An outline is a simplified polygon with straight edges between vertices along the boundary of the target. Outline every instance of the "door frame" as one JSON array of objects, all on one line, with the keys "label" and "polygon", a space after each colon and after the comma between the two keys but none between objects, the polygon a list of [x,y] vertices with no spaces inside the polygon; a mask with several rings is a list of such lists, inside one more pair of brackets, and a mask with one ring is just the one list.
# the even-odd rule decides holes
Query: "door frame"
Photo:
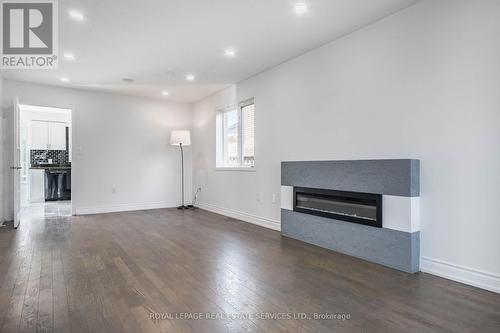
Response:
[{"label": "door frame", "polygon": [[[30,101],[30,103],[23,103],[19,102],[19,105],[23,105],[30,106],[45,108],[61,109],[70,110],[71,118],[70,124],[71,124],[70,136],[71,136],[70,140],[71,150],[67,153],[71,154],[71,164],[72,168],[71,173],[71,183],[72,187],[71,202],[71,214],[76,216],[76,207],[74,204],[74,197],[73,186],[75,178],[74,173],[75,162],[74,158],[75,154],[74,155],[75,139],[76,138],[75,131],[75,120],[76,114],[75,107],[71,106],[57,105],[48,105],[45,103],[40,103],[36,101]],[[17,131],[20,135],[20,125]],[[16,131],[15,127],[13,131]],[[14,137],[16,135],[14,132]]]},{"label": "door frame", "polygon": [[16,230],[19,226],[21,221],[21,161],[21,149],[20,138],[21,134],[20,121],[20,106],[19,99],[16,95],[13,100],[12,127],[14,132],[12,144],[12,157],[10,169],[13,170],[13,198],[14,214],[13,225]]}]

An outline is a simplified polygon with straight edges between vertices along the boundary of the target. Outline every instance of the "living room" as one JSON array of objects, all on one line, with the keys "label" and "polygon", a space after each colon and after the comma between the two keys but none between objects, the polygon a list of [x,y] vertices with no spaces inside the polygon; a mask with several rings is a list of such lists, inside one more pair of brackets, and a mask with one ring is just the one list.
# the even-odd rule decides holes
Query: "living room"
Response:
[{"label": "living room", "polygon": [[[500,199],[500,111],[500,2],[492,0],[259,1],[121,1],[118,9],[111,1],[48,1],[58,22],[52,52],[58,51],[57,67],[21,68],[3,63],[0,80],[2,161],[0,183],[0,331],[157,331],[399,331],[428,332],[437,331],[496,332],[500,327],[500,213],[491,210]],[[68,136],[71,140],[71,207],[63,214],[53,213],[53,201],[34,211],[18,202],[23,166],[17,150],[22,136],[15,117],[24,106],[71,110]],[[44,42],[45,34],[33,31]]]}]

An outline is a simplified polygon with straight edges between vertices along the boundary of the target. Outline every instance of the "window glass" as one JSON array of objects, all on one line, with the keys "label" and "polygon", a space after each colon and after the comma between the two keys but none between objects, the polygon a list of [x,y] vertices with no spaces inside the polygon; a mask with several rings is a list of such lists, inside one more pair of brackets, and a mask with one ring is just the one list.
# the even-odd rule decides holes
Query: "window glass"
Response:
[{"label": "window glass", "polygon": [[216,140],[217,166],[222,168],[226,167],[235,168],[233,167],[250,168],[255,167],[255,107],[252,100],[241,103],[237,107],[227,108],[218,112],[217,115],[216,134],[217,136]]}]

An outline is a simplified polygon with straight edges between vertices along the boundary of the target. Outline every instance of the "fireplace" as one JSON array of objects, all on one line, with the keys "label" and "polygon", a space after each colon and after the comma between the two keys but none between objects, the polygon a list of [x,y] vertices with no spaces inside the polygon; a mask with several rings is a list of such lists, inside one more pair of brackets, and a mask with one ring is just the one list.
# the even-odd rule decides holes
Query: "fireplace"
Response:
[{"label": "fireplace", "polygon": [[382,228],[382,195],[378,194],[342,191],[300,187],[294,187],[293,194],[293,211],[335,219],[355,223]]},{"label": "fireplace", "polygon": [[419,272],[420,252],[420,220],[419,208],[420,184],[420,161],[413,159],[380,159],[376,160],[310,161],[284,161],[281,165],[281,235],[288,237],[411,273]]}]

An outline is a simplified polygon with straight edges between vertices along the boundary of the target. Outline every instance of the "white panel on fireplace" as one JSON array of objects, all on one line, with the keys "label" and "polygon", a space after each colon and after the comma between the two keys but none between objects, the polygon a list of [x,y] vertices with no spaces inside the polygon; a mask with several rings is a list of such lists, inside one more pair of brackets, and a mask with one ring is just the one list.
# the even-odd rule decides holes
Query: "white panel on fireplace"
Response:
[{"label": "white panel on fireplace", "polygon": [[413,232],[420,231],[420,211],[419,197],[407,197],[383,195],[383,228],[387,228],[407,232]]},{"label": "white panel on fireplace", "polygon": [[282,209],[293,210],[293,187],[291,186],[281,186],[281,207]]}]

